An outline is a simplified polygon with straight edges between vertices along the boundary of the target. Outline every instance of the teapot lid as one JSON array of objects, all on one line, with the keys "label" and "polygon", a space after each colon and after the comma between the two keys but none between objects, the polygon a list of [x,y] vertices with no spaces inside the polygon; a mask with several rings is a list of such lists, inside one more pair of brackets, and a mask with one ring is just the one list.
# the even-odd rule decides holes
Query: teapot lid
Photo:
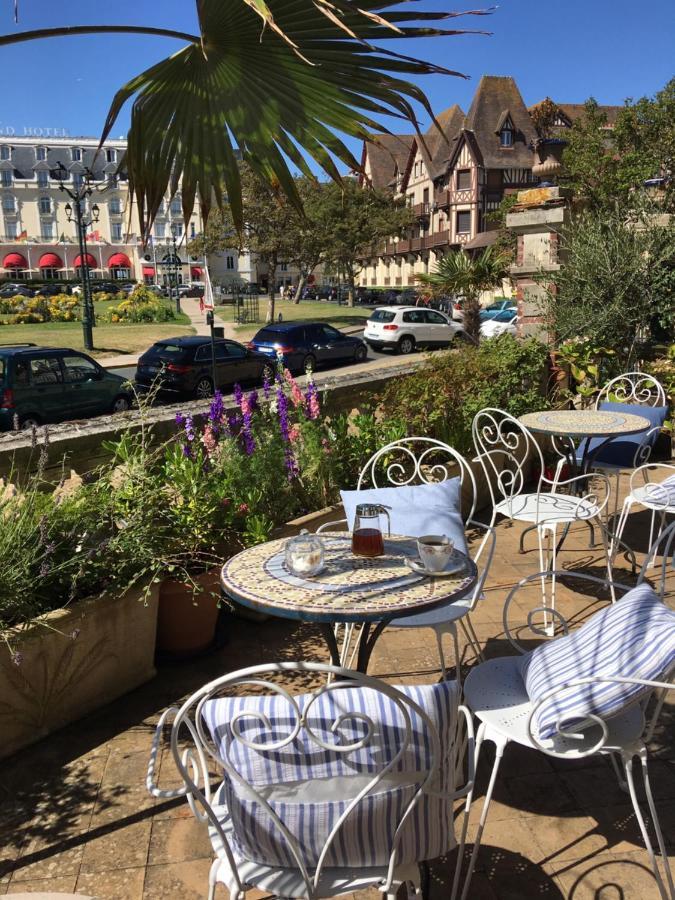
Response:
[{"label": "teapot lid", "polygon": [[371,517],[379,516],[386,509],[382,505],[373,503],[356,504],[356,516]]}]

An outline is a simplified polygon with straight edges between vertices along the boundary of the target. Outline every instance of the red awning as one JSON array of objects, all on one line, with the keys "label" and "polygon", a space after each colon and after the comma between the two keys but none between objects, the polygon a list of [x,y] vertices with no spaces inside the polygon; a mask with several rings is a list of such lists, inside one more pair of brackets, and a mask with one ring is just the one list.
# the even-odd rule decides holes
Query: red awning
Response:
[{"label": "red awning", "polygon": [[122,268],[131,268],[131,263],[127,255],[123,253],[116,253],[110,257],[108,263],[108,267],[111,268],[121,267]]},{"label": "red awning", "polygon": [[146,276],[153,276],[155,275],[155,271],[154,266],[143,266],[143,275]]},{"label": "red awning", "polygon": [[201,278],[203,274],[203,272],[202,268],[196,266],[192,266],[194,267],[191,267],[191,277],[194,278]]},{"label": "red awning", "polygon": [[38,265],[39,269],[48,268],[56,268],[58,269],[63,268],[63,263],[60,257],[54,253],[44,253],[40,259]]},{"label": "red awning", "polygon": [[6,255],[3,262],[3,267],[6,269],[16,268],[21,269],[28,269],[28,264],[26,258],[20,253],[13,252]]},{"label": "red awning", "polygon": [[[92,254],[86,253],[85,258],[86,268],[96,268],[96,259]],[[75,259],[73,265],[74,268],[80,268],[82,265],[82,259],[79,254]]]}]

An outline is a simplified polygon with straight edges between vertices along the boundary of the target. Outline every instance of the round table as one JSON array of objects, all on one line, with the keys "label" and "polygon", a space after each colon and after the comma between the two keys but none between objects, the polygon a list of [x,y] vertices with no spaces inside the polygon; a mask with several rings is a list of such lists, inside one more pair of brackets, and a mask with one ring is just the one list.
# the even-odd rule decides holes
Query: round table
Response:
[{"label": "round table", "polygon": [[[642,433],[650,429],[651,425],[648,419],[638,415],[616,411],[594,410],[550,410],[525,414],[519,417],[519,421],[531,431],[551,435],[555,451],[566,458],[574,475],[585,474],[590,470],[597,455],[607,444],[617,437]],[[581,460],[579,461],[574,438],[588,438],[582,448]],[[591,453],[591,438],[606,438],[594,448]]]},{"label": "round table", "polygon": [[224,593],[242,605],[275,616],[317,623],[321,626],[335,665],[340,665],[340,655],[333,627],[335,623],[361,623],[362,627],[359,641],[357,671],[365,672],[375,643],[387,624],[395,619],[414,615],[465,597],[474,587],[477,577],[477,567],[470,558],[464,556],[464,566],[457,574],[441,577],[416,574],[408,568],[404,559],[417,557],[416,539],[394,535],[384,538],[385,554],[374,559],[354,556],[351,551],[351,535],[344,532],[326,532],[321,534],[325,547],[325,569],[313,578],[292,575],[285,563],[285,539],[280,539],[246,549],[230,559],[222,568],[221,583]]}]

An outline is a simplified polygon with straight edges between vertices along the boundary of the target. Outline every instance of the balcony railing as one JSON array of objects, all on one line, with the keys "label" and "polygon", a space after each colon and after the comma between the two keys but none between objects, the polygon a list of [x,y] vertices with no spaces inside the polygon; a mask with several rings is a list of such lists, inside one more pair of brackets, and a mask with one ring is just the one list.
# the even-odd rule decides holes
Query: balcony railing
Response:
[{"label": "balcony railing", "polygon": [[434,196],[434,203],[440,208],[447,208],[449,204],[449,191],[445,189],[435,191]]},{"label": "balcony railing", "polygon": [[396,252],[400,253],[409,252],[411,248],[411,241],[408,239],[399,240],[396,246]]},{"label": "balcony railing", "polygon": [[413,215],[417,218],[428,218],[430,214],[431,210],[431,206],[429,202],[424,202],[416,204],[412,206]]},{"label": "balcony railing", "polygon": [[449,242],[449,230],[446,229],[432,234],[428,238],[428,247],[435,247],[447,245]]}]

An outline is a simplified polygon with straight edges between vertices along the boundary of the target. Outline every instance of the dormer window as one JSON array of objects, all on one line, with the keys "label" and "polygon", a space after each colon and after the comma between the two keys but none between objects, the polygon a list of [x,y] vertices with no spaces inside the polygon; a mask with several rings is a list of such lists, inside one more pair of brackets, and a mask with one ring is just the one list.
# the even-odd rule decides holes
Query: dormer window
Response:
[{"label": "dormer window", "polygon": [[501,115],[495,132],[499,135],[500,145],[503,148],[509,148],[513,146],[515,137],[515,129],[508,110],[504,110]]},{"label": "dormer window", "polygon": [[0,145],[0,160],[11,160],[11,154],[12,148],[8,145]]},{"label": "dormer window", "polygon": [[117,150],[114,148],[106,148],[105,152],[106,156],[106,163],[115,163],[117,160]]},{"label": "dormer window", "polygon": [[49,186],[49,170],[38,170],[36,174],[37,178],[37,183],[39,187],[45,188]]},{"label": "dormer window", "polygon": [[47,148],[45,147],[39,146],[35,148],[36,161],[47,161]]},{"label": "dormer window", "polygon": [[78,147],[73,147],[71,150],[71,157],[73,162],[82,162],[82,149]]},{"label": "dormer window", "polygon": [[512,128],[503,127],[500,133],[500,147],[513,147],[513,132]]}]

